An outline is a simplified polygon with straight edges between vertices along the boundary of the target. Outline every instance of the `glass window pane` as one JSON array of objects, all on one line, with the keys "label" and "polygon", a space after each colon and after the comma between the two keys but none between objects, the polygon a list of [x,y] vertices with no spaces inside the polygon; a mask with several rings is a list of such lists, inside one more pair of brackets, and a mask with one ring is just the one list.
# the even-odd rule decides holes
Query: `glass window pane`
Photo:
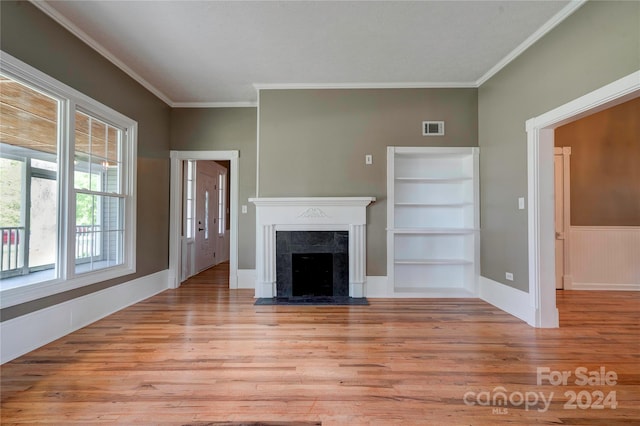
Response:
[{"label": "glass window pane", "polygon": [[104,192],[120,194],[122,190],[120,186],[120,164],[108,162],[103,167],[104,171],[102,175],[104,180],[104,184],[101,190]]},{"label": "glass window pane", "polygon": [[38,178],[35,177],[31,179],[31,198],[29,244],[29,268],[54,268],[56,259],[57,237],[57,186],[56,181],[52,179]]},{"label": "glass window pane", "polygon": [[[0,135],[0,222],[2,240],[0,247],[0,276],[2,288],[8,288],[55,279],[58,241],[58,200],[56,175],[42,171],[58,171],[58,100],[16,80],[0,75],[0,114],[1,118]],[[46,179],[43,175],[51,175]]]},{"label": "glass window pane", "polygon": [[5,275],[12,273],[21,273],[20,269],[24,264],[24,254],[22,246],[24,244],[23,198],[25,165],[24,161],[0,158],[0,226],[2,241],[0,264],[0,271]]},{"label": "glass window pane", "polygon": [[76,197],[76,273],[86,272],[118,265],[123,263],[123,242],[124,232],[123,225],[124,203],[122,199],[117,197],[78,193]]},{"label": "glass window pane", "polygon": [[205,191],[204,210],[204,237],[206,241],[209,237],[209,194],[208,190]]},{"label": "glass window pane", "polygon": [[79,189],[87,189],[99,192],[122,193],[121,182],[121,173],[120,150],[122,131],[96,118],[81,112],[77,111],[75,135],[76,139],[74,169],[78,172],[89,173],[85,177],[75,174],[74,188]]},{"label": "glass window pane", "polygon": [[56,171],[56,173],[58,169],[58,165],[56,162],[48,161],[43,160],[35,158],[31,158],[31,167],[33,168],[46,170],[51,171]]}]

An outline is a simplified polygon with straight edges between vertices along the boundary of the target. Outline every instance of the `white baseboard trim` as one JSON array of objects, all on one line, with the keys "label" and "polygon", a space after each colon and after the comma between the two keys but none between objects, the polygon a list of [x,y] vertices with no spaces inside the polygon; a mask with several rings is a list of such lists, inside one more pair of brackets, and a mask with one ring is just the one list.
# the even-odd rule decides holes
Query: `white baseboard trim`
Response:
[{"label": "white baseboard trim", "polygon": [[500,309],[526,322],[530,325],[535,326],[535,321],[536,315],[535,308],[530,305],[530,297],[529,293],[505,285],[485,277],[481,276],[479,280],[479,297],[483,300]]},{"label": "white baseboard trim", "polygon": [[153,274],[142,277],[46,308],[0,323],[0,364],[5,363],[88,325],[111,314],[161,292],[169,288],[169,270],[164,270]]},{"label": "white baseboard trim", "polygon": [[588,290],[611,291],[640,291],[640,283],[635,284],[631,283],[606,283],[572,282],[569,288],[565,288],[568,290]]},{"label": "white baseboard trim", "polygon": [[237,269],[237,289],[255,289],[256,273],[256,269]]},{"label": "white baseboard trim", "polygon": [[393,297],[389,293],[387,276],[367,276],[365,285],[364,296],[368,298],[384,298]]}]

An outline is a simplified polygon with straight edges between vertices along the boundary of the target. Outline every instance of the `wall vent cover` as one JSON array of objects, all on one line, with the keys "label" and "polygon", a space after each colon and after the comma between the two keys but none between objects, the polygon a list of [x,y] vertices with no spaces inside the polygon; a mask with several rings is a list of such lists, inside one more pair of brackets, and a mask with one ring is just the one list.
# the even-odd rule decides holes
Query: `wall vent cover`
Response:
[{"label": "wall vent cover", "polygon": [[445,134],[444,129],[444,121],[423,121],[422,124],[423,132],[423,136],[439,136]]}]

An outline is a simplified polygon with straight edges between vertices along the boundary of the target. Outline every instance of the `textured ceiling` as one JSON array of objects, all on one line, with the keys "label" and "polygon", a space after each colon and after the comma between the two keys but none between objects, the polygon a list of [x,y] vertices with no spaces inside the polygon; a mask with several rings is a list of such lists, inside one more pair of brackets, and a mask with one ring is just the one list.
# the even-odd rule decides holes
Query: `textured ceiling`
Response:
[{"label": "textured ceiling", "polygon": [[260,1],[50,1],[34,3],[82,38],[171,105],[178,106],[211,104],[216,105],[255,103],[257,96],[255,85],[270,87],[475,87],[525,47],[581,5],[580,1]]}]

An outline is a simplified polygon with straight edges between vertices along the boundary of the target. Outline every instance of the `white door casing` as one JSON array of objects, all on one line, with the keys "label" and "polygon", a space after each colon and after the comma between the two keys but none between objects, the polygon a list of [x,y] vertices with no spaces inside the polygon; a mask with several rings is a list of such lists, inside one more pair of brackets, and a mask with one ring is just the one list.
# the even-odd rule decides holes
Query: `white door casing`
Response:
[{"label": "white door casing", "polygon": [[637,71],[541,115],[526,121],[527,141],[528,200],[528,258],[530,307],[533,311],[533,326],[543,328],[559,327],[558,311],[556,306],[555,281],[555,251],[553,177],[553,167],[554,129],[583,117],[640,96],[640,71]]},{"label": "white door casing", "polygon": [[238,286],[238,195],[239,169],[239,150],[229,151],[170,151],[171,171],[169,244],[169,288],[179,288],[181,281],[182,253],[182,230],[183,166],[184,160],[230,160],[230,177],[228,186],[230,193],[230,223],[229,246],[229,288],[234,289]]}]

